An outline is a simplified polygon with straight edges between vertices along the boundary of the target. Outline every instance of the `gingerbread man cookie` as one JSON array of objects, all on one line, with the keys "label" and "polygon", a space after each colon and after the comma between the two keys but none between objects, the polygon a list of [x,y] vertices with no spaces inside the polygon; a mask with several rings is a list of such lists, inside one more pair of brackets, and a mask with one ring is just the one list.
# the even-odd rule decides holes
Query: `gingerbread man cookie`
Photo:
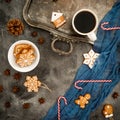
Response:
[{"label": "gingerbread man cookie", "polygon": [[87,93],[88,94],[86,94],[83,96],[79,96],[79,99],[75,100],[75,102],[78,106],[79,104],[81,108],[85,108],[85,105],[89,103],[88,101],[91,97],[91,95]]},{"label": "gingerbread man cookie", "polygon": [[106,119],[107,118],[113,117],[113,108],[111,104],[106,104],[105,106],[104,104],[103,111],[102,112]]}]

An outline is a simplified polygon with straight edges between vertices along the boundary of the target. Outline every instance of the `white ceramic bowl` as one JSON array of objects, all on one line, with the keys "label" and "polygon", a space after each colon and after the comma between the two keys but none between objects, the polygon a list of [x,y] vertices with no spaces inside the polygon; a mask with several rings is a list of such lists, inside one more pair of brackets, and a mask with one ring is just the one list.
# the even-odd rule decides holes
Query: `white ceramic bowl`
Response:
[{"label": "white ceramic bowl", "polygon": [[[16,42],[11,45],[8,52],[8,60],[10,65],[16,70],[20,72],[27,72],[31,71],[38,65],[40,58],[40,54],[38,49],[35,44],[27,40],[20,40]],[[21,67],[15,62],[15,58],[13,54],[14,50],[14,47],[18,44],[28,44],[32,46],[34,48],[35,52],[36,59],[34,61],[30,66],[22,67]]]}]

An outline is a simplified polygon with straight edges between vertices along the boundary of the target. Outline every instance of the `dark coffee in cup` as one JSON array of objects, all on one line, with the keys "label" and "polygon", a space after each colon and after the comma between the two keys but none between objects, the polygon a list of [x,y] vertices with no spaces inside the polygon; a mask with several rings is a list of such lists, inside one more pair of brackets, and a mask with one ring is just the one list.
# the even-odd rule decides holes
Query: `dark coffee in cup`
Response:
[{"label": "dark coffee in cup", "polygon": [[77,30],[82,33],[88,33],[94,29],[96,25],[96,19],[93,14],[90,13],[92,12],[87,11],[83,11],[79,13],[78,13],[75,18],[74,21],[74,25]]},{"label": "dark coffee in cup", "polygon": [[94,42],[97,38],[95,33],[94,33],[97,28],[98,24],[98,20],[97,16],[92,10],[88,9],[82,9],[78,11],[74,14],[74,15],[72,19],[72,26],[75,32],[81,35],[87,35],[88,37],[92,42],[93,44],[93,40]]}]

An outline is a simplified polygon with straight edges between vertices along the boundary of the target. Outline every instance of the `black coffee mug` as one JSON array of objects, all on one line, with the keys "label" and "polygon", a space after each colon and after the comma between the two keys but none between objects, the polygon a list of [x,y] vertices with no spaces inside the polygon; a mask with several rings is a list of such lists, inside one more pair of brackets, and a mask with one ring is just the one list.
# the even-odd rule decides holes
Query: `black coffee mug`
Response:
[{"label": "black coffee mug", "polygon": [[86,35],[88,36],[90,40],[95,41],[97,38],[95,34],[96,33],[94,33],[98,26],[98,19],[96,15],[92,10],[86,9],[82,9],[78,11],[74,14],[72,21],[72,26],[75,32],[81,35]]}]

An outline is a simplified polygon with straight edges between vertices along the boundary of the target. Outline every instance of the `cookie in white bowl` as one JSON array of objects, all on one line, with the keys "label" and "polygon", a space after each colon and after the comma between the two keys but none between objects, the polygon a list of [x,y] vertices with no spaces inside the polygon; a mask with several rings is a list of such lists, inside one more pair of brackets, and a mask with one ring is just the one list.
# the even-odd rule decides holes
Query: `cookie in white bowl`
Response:
[{"label": "cookie in white bowl", "polygon": [[16,42],[11,45],[8,52],[8,60],[10,65],[16,70],[20,72],[28,72],[33,70],[38,65],[40,58],[40,53],[36,45],[30,41],[26,40],[20,40]]}]

